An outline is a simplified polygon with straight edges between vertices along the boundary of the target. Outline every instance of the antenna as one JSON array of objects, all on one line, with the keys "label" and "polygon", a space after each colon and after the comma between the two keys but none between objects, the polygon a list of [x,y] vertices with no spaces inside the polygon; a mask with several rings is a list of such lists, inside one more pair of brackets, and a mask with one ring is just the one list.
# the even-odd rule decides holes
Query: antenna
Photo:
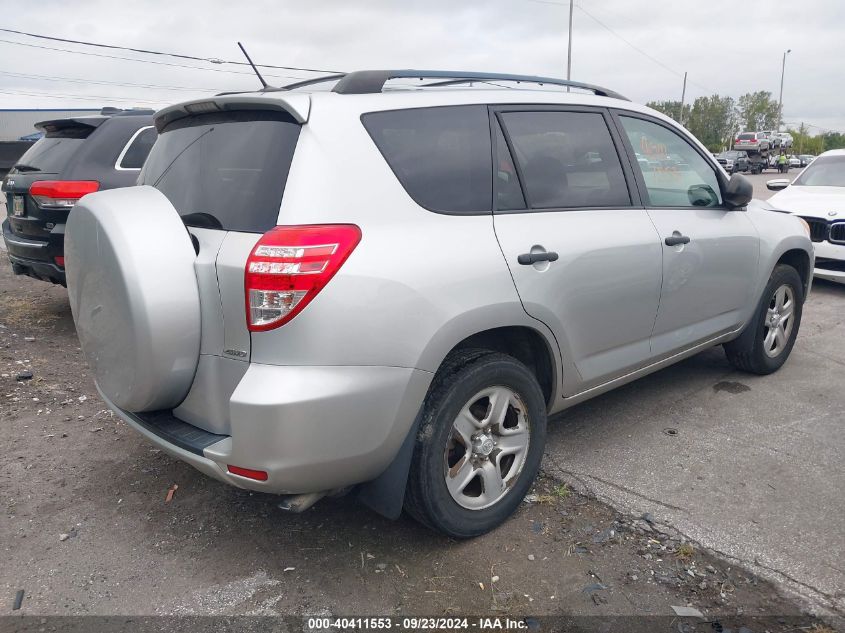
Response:
[{"label": "antenna", "polygon": [[263,89],[267,89],[268,85],[258,70],[256,66],[251,59],[242,43],[238,42],[238,45],[254,71],[262,85]]}]

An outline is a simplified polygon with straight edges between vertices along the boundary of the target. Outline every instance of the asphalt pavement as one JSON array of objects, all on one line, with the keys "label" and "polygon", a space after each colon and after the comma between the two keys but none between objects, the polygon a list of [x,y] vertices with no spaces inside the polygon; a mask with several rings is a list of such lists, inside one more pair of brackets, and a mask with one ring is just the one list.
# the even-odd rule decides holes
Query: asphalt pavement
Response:
[{"label": "asphalt pavement", "polygon": [[[800,333],[789,361],[778,373],[763,378],[738,372],[729,365],[721,348],[716,348],[562,413],[551,427],[544,468],[624,512],[645,513],[716,552],[778,582],[816,606],[845,612],[845,494],[845,432],[845,286],[817,281],[805,307]],[[778,176],[764,174],[751,177],[757,197],[768,198],[765,181]]]}]

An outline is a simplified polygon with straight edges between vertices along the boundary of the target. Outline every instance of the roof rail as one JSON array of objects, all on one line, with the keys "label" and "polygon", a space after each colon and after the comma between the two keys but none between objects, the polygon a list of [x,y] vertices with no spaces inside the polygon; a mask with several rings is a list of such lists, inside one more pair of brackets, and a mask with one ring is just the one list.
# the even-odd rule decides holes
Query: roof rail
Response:
[{"label": "roof rail", "polygon": [[381,92],[386,82],[392,79],[443,79],[443,81],[427,85],[432,87],[476,81],[480,82],[501,81],[520,83],[546,84],[590,91],[596,95],[625,100],[629,99],[614,91],[591,84],[548,77],[481,72],[446,71],[430,70],[363,70],[345,74],[313,79],[284,86],[284,89],[292,89],[327,81],[339,80],[332,91],[341,94],[371,94]]}]

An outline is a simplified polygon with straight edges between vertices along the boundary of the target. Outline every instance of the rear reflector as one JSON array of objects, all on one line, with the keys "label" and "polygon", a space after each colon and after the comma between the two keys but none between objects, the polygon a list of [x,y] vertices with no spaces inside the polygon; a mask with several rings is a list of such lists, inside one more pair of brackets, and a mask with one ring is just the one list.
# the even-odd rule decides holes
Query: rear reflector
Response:
[{"label": "rear reflector", "polygon": [[244,468],[231,465],[227,465],[228,472],[243,477],[260,481],[265,481],[269,478],[267,472],[263,471]]},{"label": "rear reflector", "polygon": [[98,191],[99,187],[99,181],[35,181],[30,187],[29,192],[39,206],[44,207],[70,208],[84,195]]},{"label": "rear reflector", "polygon": [[256,245],[247,261],[245,276],[245,284],[247,323],[250,331],[264,331],[278,327],[294,318],[325,286],[350,255],[361,239],[361,231],[356,225],[303,225],[299,226],[279,226],[264,234]]},{"label": "rear reflector", "polygon": [[64,256],[56,256],[54,259],[56,264],[61,267],[65,267],[65,260]]}]

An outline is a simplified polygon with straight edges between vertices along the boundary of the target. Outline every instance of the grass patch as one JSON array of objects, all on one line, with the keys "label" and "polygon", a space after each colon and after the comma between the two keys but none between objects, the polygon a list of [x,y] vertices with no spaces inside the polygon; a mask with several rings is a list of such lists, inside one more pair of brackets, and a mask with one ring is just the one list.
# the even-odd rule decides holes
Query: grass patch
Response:
[{"label": "grass patch", "polygon": [[680,560],[686,562],[690,561],[693,558],[695,551],[694,547],[688,543],[683,543],[676,548],[675,553],[675,557]]}]

